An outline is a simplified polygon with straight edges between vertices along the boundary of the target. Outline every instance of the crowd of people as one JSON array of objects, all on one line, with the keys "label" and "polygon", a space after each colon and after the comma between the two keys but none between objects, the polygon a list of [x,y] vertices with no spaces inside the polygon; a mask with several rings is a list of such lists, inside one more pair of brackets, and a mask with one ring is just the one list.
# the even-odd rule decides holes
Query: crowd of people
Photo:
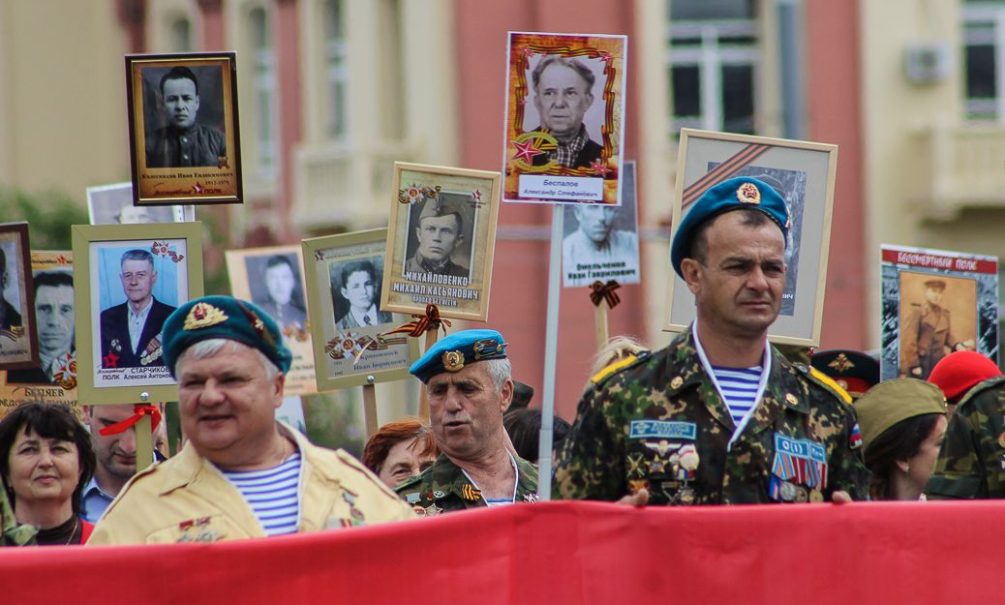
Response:
[{"label": "crowd of people", "polygon": [[551,481],[555,498],[602,500],[637,506],[1005,497],[1005,378],[991,360],[971,350],[953,351],[936,362],[925,380],[911,376],[880,382],[878,362],[857,351],[784,351],[768,342],[768,330],[778,316],[786,277],[785,242],[790,223],[784,201],[766,182],[741,176],[708,188],[683,220],[670,247],[672,264],[695,298],[696,320],[666,347],[656,350],[619,336],[600,352],[571,426],[556,417],[554,431],[555,476],[539,477],[537,465],[541,412],[529,406],[534,389],[514,379],[504,335],[492,329],[460,330],[436,342],[409,368],[428,396],[430,419],[404,418],[384,425],[368,439],[361,463],[347,453],[320,448],[275,417],[292,357],[275,318],[256,304],[226,296],[208,296],[185,302],[166,317],[160,339],[163,363],[177,381],[180,423],[186,442],[178,454],[137,472],[135,431],[139,417],[151,414],[155,430],[164,431],[157,406],[99,406],[83,411],[90,432],[66,405],[25,404],[0,420],[0,520],[4,545],[133,544],[218,541],[335,529],[536,501],[540,481]]}]

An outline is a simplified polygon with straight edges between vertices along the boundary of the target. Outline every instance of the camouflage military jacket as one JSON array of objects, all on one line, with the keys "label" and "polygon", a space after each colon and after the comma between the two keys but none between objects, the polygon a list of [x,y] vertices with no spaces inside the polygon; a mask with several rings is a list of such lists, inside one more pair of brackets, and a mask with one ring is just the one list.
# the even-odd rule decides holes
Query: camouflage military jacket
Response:
[{"label": "camouflage military jacket", "polygon": [[956,498],[1005,498],[1005,377],[996,377],[980,383],[963,396],[950,420],[934,473],[925,490],[932,499]]},{"label": "camouflage military jacket", "polygon": [[728,447],[736,425],[700,361],[690,331],[679,335],[668,347],[642,358],[591,386],[579,404],[577,418],[557,458],[554,492],[558,498],[616,500],[643,487],[649,490],[651,504],[728,504],[829,499],[834,490],[846,490],[854,500],[867,498],[869,473],[861,458],[861,439],[854,410],[821,382],[812,377],[805,366],[793,364],[775,349],[764,394],[740,436]]},{"label": "camouflage military jacket", "polygon": [[[459,467],[452,462],[445,454],[441,454],[435,463],[420,474],[412,477],[399,485],[394,491],[408,503],[419,516],[426,516],[478,507],[487,506],[480,492]],[[531,502],[537,500],[538,477],[537,468],[527,461],[515,456],[519,476],[517,481],[515,502]]]}]

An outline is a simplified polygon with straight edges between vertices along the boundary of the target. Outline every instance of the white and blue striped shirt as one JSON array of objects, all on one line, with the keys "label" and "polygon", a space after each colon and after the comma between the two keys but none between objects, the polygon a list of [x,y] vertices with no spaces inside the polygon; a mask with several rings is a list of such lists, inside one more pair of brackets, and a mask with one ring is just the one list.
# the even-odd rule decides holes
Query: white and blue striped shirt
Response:
[{"label": "white and blue striped shirt", "polygon": [[298,491],[301,468],[301,457],[299,452],[295,452],[281,464],[270,469],[254,471],[221,471],[224,475],[238,490],[246,500],[268,536],[296,533],[299,525],[299,498]]},{"label": "white and blue striped shirt", "polygon": [[763,367],[757,366],[746,368],[731,368],[713,365],[712,369],[719,386],[720,390],[734,423],[739,426],[748,412],[756,406],[756,400]]}]

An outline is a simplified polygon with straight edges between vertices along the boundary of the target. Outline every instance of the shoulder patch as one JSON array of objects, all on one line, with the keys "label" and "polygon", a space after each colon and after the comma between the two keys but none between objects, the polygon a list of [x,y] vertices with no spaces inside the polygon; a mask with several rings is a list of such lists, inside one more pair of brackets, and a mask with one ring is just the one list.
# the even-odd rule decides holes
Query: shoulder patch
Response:
[{"label": "shoulder patch", "polygon": [[605,367],[591,377],[591,382],[595,385],[599,385],[606,380],[617,373],[634,365],[638,362],[648,358],[648,354],[644,352],[637,355],[630,355],[624,358],[614,362]]},{"label": "shoulder patch", "polygon": [[793,364],[797,369],[813,382],[829,391],[847,405],[852,405],[854,400],[851,395],[834,380],[814,367],[801,364]]}]

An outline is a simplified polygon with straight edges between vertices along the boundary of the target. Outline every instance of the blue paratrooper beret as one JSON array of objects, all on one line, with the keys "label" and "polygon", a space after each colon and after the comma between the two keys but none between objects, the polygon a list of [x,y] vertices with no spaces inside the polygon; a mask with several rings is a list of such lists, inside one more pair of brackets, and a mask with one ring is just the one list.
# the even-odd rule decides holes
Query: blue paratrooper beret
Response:
[{"label": "blue paratrooper beret", "polygon": [[457,332],[438,341],[426,351],[424,355],[409,367],[409,372],[426,384],[434,375],[444,372],[457,372],[469,364],[480,361],[506,358],[506,344],[501,334],[495,330],[485,329],[472,329]]},{"label": "blue paratrooper beret", "polygon": [[671,263],[676,273],[682,277],[681,262],[688,255],[693,234],[705,222],[721,214],[740,209],[752,209],[764,213],[782,230],[783,236],[787,237],[790,222],[785,201],[777,191],[761,180],[749,177],[736,177],[721,182],[705,191],[683,217],[673,239],[671,249]]},{"label": "blue paratrooper beret", "polygon": [[259,350],[284,373],[290,369],[293,354],[284,344],[281,330],[269,314],[253,303],[228,296],[214,295],[191,300],[180,306],[165,320],[161,334],[164,361],[172,376],[175,376],[175,364],[185,350],[198,342],[215,338],[221,338],[236,341]]}]

